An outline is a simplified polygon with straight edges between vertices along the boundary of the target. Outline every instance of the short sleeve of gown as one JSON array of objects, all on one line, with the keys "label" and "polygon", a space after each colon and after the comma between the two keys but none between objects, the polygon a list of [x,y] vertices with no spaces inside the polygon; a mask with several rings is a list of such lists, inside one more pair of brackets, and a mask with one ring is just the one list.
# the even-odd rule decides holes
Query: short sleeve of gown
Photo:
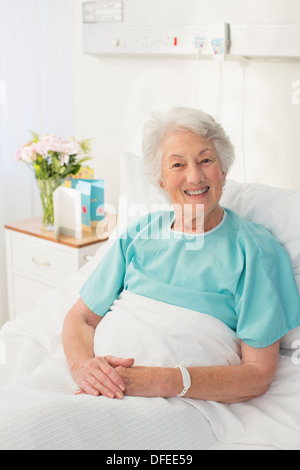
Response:
[{"label": "short sleeve of gown", "polygon": [[237,336],[247,344],[256,348],[266,347],[277,341],[289,331],[300,325],[300,301],[298,289],[288,255],[282,246],[273,238],[267,237],[259,247],[255,245],[248,247],[245,253],[245,265],[238,285],[236,299],[237,329]]},{"label": "short sleeve of gown", "polygon": [[123,288],[123,281],[125,273],[125,259],[123,249],[122,240],[117,239],[104,257],[97,266],[94,271],[84,284],[80,292],[80,295],[85,304],[96,314],[102,317],[107,313],[114,300],[117,299]]},{"label": "short sleeve of gown", "polygon": [[148,225],[150,216],[146,215],[138,218],[128,225],[128,227],[121,233],[112,246],[87,280],[80,291],[80,295],[85,304],[96,314],[102,317],[106,315],[114,301],[118,298],[124,287],[124,280],[126,272],[127,262],[126,256],[128,248],[138,234],[140,230]]}]

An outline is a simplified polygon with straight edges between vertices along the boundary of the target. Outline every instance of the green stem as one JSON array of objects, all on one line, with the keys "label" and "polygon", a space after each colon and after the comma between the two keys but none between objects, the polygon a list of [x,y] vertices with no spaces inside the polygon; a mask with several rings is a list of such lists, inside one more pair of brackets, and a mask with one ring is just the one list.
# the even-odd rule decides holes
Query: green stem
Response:
[{"label": "green stem", "polygon": [[38,179],[37,181],[40,191],[41,200],[43,209],[43,219],[42,224],[44,228],[48,228],[54,225],[54,210],[53,197],[53,193],[63,182],[63,180],[55,178],[56,179],[50,179],[42,180]]}]

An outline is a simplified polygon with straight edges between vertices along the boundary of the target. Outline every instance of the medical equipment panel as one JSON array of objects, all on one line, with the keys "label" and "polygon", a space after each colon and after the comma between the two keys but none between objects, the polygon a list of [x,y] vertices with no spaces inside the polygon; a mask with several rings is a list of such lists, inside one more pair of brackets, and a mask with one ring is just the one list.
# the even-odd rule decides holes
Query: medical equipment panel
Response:
[{"label": "medical equipment panel", "polygon": [[[281,58],[289,60],[300,58],[300,24],[256,24],[234,23],[227,19],[216,22],[205,22],[205,16],[197,15],[191,19],[191,12],[186,7],[182,12],[182,23],[178,23],[178,10],[174,17],[176,1],[172,0],[174,8],[170,8],[169,15],[166,7],[169,3],[165,0],[160,4],[145,0],[141,0],[137,3],[132,0],[99,0],[83,2],[83,36],[84,52],[97,57],[114,56],[198,57],[211,58],[222,60],[229,58],[233,59],[242,57],[272,59]],[[151,9],[155,8],[155,15]]]}]

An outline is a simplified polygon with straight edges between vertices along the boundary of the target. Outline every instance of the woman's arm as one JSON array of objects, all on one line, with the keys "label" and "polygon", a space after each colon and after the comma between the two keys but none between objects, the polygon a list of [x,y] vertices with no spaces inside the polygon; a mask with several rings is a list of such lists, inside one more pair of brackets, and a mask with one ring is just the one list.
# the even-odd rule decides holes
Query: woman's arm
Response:
[{"label": "woman's arm", "polygon": [[95,330],[102,318],[90,310],[86,305],[81,298],[75,304],[70,310],[65,319],[62,334],[62,341],[66,357],[69,364],[71,373],[75,381],[83,392],[96,396],[101,394],[111,398],[122,398],[125,385],[122,379],[115,369],[116,366],[131,367],[135,361],[132,359],[117,358],[112,356],[100,357],[94,357],[94,350],[93,352]]},{"label": "woman's arm", "polygon": [[[214,401],[228,404],[242,402],[261,395],[267,391],[274,377],[278,361],[279,346],[278,342],[268,347],[260,349],[252,348],[242,341],[241,345],[242,353],[242,361],[240,365],[226,366],[188,367],[191,377],[191,386],[184,398],[191,398]],[[173,368],[145,367],[135,367],[129,368],[117,367],[116,371],[120,374],[126,386],[125,395],[136,396],[152,396],[173,397],[181,393],[183,386],[181,373],[179,369]]]}]

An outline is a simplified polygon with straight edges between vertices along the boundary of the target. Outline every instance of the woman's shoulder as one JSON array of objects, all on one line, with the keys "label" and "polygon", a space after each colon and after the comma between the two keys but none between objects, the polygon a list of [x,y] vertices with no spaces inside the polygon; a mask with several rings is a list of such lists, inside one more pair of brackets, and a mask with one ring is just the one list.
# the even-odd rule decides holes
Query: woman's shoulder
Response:
[{"label": "woman's shoulder", "polygon": [[227,215],[227,219],[230,230],[234,233],[239,241],[246,246],[248,246],[261,252],[267,251],[269,254],[271,250],[272,251],[282,251],[283,247],[270,231],[262,225],[252,221],[240,215],[233,211],[226,208]]}]

